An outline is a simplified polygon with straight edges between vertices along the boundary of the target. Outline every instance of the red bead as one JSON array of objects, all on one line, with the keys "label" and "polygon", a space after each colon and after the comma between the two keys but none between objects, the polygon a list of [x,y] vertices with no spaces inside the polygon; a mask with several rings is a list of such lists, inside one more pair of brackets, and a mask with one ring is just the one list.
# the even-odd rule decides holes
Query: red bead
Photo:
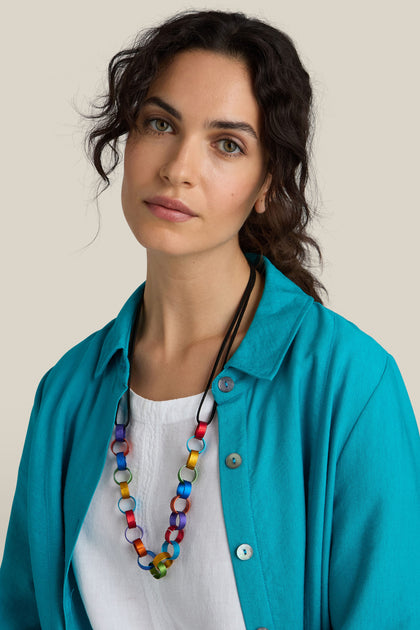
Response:
[{"label": "red bead", "polygon": [[136,523],[135,516],[133,510],[129,510],[125,512],[127,523],[129,528],[134,528],[136,527]]},{"label": "red bead", "polygon": [[198,439],[202,439],[203,438],[205,434],[207,429],[208,423],[199,421],[198,425],[195,432],[194,437]]},{"label": "red bead", "polygon": [[[175,542],[180,543],[182,540],[184,536],[184,530],[177,530],[176,526],[169,526],[165,533],[165,538],[166,542],[170,543]],[[178,531],[178,534],[174,540],[172,541],[170,537],[173,531]]]}]

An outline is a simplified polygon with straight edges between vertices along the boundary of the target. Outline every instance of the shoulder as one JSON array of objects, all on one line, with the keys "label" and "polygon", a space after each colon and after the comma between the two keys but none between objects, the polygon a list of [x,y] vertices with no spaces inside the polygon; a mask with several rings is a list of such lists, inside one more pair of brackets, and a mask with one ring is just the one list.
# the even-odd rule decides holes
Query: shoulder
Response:
[{"label": "shoulder", "polygon": [[251,326],[248,332],[247,360],[236,361],[239,367],[249,368],[256,375],[276,379],[276,383],[283,380],[299,383],[299,391],[308,393],[315,390],[318,401],[350,390],[361,405],[381,379],[389,356],[387,352],[377,341],[354,324],[331,309],[316,302],[272,264],[268,259],[264,258],[265,274],[264,292],[255,316],[255,326]]},{"label": "shoulder", "polygon": [[[349,371],[361,373],[367,371],[375,381],[384,369],[388,354],[380,344],[356,325],[331,309],[315,301],[281,272],[268,260],[264,259],[266,278],[265,292],[261,301],[260,318],[259,322],[262,336],[270,336],[270,345],[278,346],[280,356],[286,348],[290,357],[293,356],[303,368],[312,364],[314,369],[326,371],[330,369],[338,376]],[[281,338],[287,338],[287,342],[282,342]]]},{"label": "shoulder", "polygon": [[[271,335],[271,345],[275,344],[280,350],[280,354],[287,348],[288,352],[303,369],[312,363],[313,369],[329,372],[337,378],[349,372],[360,374],[364,372],[367,380],[377,380],[384,368],[388,355],[387,351],[371,336],[362,330],[355,324],[331,309],[315,301],[265,258],[266,281],[265,292],[262,299],[261,322],[262,335]],[[282,344],[281,338],[288,338]]]},{"label": "shoulder", "polygon": [[75,395],[81,391],[85,391],[89,384],[100,381],[100,377],[111,367],[115,366],[115,356],[123,354],[127,359],[129,341],[133,323],[144,287],[144,282],[128,299],[123,306],[117,316],[100,329],[94,332],[78,343],[66,352],[49,371],[44,377],[42,383],[46,391],[51,389],[56,392],[72,390]]},{"label": "shoulder", "polygon": [[342,387],[344,383],[350,383],[362,397],[374,389],[380,380],[391,357],[384,347],[355,324],[336,312],[314,301],[302,323],[300,333],[303,341],[310,344],[310,350],[314,361],[319,361],[322,367],[326,372],[325,376],[328,381]]},{"label": "shoulder", "polygon": [[405,401],[407,397],[406,390],[394,358],[375,339],[349,320],[326,307],[314,302],[308,310],[295,339],[295,345],[301,358],[306,386],[317,388],[312,397],[319,405],[322,414],[327,413],[336,419],[337,423],[335,429],[342,434],[343,441],[357,419],[374,398],[376,404],[387,401],[385,406],[398,401]]},{"label": "shoulder", "polygon": [[39,384],[37,392],[39,398],[41,394],[46,395],[55,393],[59,394],[73,385],[77,386],[82,381],[87,384],[94,379],[95,373],[101,354],[105,340],[115,322],[115,319],[108,323],[102,328],[92,333],[72,347],[63,355],[59,359],[44,375]]},{"label": "shoulder", "polygon": [[321,351],[331,355],[331,359],[336,359],[347,364],[348,361],[359,363],[363,365],[368,361],[370,365],[383,366],[389,353],[373,337],[365,332],[357,325],[329,308],[313,301],[302,324],[302,334],[306,336],[312,336],[314,342],[313,347],[314,351]]},{"label": "shoulder", "polygon": [[373,433],[382,431],[384,421],[388,425],[390,434],[397,434],[402,430],[415,434],[417,429],[407,391],[396,361],[382,345],[352,322],[325,306],[312,302],[308,307],[302,319],[276,378],[276,387],[283,391],[279,386],[283,383],[288,383],[287,391],[289,396],[296,391],[298,398],[296,403],[301,419],[310,435],[327,434],[331,449],[338,455],[361,417]]},{"label": "shoulder", "polygon": [[80,368],[83,367],[85,368],[94,367],[98,360],[105,340],[116,320],[114,318],[102,328],[92,333],[72,347],[63,355],[60,358],[55,365],[51,368],[50,372],[56,375],[68,376],[76,367]]}]

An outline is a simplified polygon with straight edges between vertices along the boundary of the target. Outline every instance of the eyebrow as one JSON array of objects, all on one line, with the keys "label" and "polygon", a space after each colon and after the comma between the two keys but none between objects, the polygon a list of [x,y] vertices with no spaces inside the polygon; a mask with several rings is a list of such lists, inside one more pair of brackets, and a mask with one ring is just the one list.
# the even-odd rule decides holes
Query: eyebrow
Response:
[{"label": "eyebrow", "polygon": [[[258,137],[256,132],[252,126],[248,123],[241,121],[217,120],[214,120],[206,122],[206,127],[216,129],[220,129],[241,130],[253,137],[258,141]],[[182,117],[181,113],[171,105],[159,97],[153,96],[147,99],[142,103],[142,107],[153,104],[158,106],[166,111],[175,118],[181,121]]]}]

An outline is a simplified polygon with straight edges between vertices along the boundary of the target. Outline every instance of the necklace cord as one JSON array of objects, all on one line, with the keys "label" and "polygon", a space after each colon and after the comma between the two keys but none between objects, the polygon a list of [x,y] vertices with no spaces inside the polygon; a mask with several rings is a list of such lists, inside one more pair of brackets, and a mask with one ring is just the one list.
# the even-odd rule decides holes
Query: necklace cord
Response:
[{"label": "necklace cord", "polygon": [[[223,349],[231,336],[222,364],[221,369],[223,369],[235,338],[244,314],[256,279],[256,272],[254,267],[250,264],[250,274],[248,282],[236,312],[219,350],[219,352],[215,362],[197,411],[196,418],[198,424],[200,421],[199,414],[213,379],[216,372],[217,366],[223,353]],[[215,400],[214,402],[210,417],[206,424],[210,424],[215,414],[217,404]]]},{"label": "necklace cord", "polygon": [[[256,277],[256,271],[254,266],[248,261],[250,268],[250,273],[247,285],[242,296],[236,312],[231,322],[221,345],[197,411],[196,418],[198,424],[200,421],[200,412],[206,396],[210,388],[225,347],[228,343],[221,367],[223,369],[247,307],[251,293],[255,283]],[[133,321],[130,337],[128,353],[128,358],[130,366],[127,394],[127,414],[126,421],[123,423],[126,428],[129,425],[131,417],[130,391],[131,375],[131,364],[133,355],[135,336],[140,313],[143,303],[144,291],[142,296],[138,303]],[[217,405],[215,400],[213,406],[207,425],[210,424],[214,417]]]}]

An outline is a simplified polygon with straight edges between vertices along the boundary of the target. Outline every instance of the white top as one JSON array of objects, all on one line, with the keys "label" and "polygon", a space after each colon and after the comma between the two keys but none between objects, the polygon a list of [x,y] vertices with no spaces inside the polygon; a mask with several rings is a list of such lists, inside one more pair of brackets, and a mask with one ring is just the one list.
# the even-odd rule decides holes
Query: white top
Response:
[{"label": "white top", "polygon": [[[123,538],[127,520],[116,505],[122,493],[112,478],[117,461],[109,450],[103,471],[76,544],[73,559],[73,567],[83,602],[93,630],[114,630],[118,628],[157,630],[163,629],[246,630],[237,591],[223,517],[219,477],[218,450],[218,422],[217,411],[205,435],[207,447],[198,459],[199,476],[191,491],[191,508],[188,513],[184,539],[180,544],[180,554],[163,578],[157,579],[138,567],[136,550]],[[131,421],[127,433],[130,449],[126,461],[134,477],[129,486],[131,495],[137,499],[136,521],[144,530],[143,542],[148,550],[159,554],[169,522],[171,499],[176,495],[178,470],[187,460],[186,440],[195,432],[197,411],[202,394],[166,401],[151,401],[131,392]],[[209,418],[214,400],[209,390],[199,416],[205,421]],[[118,411],[120,423],[127,402],[123,399]],[[152,559],[148,555],[141,563],[148,564]],[[187,470],[184,476],[190,480],[191,476]],[[185,503],[180,500],[176,504],[181,506]],[[191,447],[198,444],[192,439]]]}]

